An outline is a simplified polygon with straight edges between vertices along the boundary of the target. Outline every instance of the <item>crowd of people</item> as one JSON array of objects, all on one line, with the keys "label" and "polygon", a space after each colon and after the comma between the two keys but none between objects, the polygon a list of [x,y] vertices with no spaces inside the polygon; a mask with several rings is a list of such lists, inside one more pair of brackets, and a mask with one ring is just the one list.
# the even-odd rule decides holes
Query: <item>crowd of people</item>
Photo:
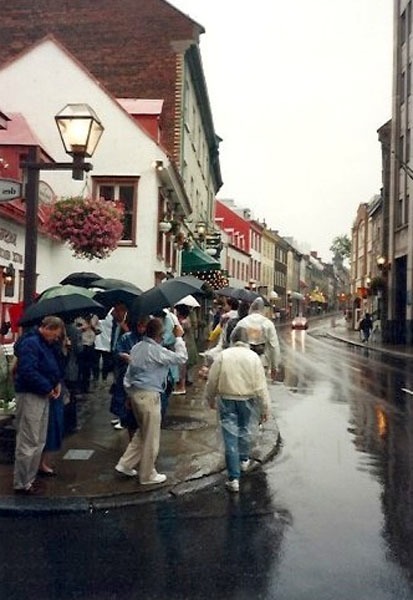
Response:
[{"label": "crowd of people", "polygon": [[[52,459],[53,453],[60,449],[64,435],[77,428],[76,403],[90,393],[92,381],[111,382],[108,412],[112,413],[111,424],[117,430],[127,430],[129,441],[114,470],[126,477],[138,477],[141,485],[157,485],[166,481],[166,475],[155,470],[159,450],[161,429],[165,420],[171,395],[185,395],[188,387],[193,384],[199,355],[191,318],[191,310],[186,304],[158,311],[151,316],[130,320],[126,306],[120,302],[114,306],[105,318],[100,320],[94,315],[80,317],[68,324],[55,316],[46,316],[38,326],[23,334],[16,343],[13,371],[16,396],[16,444],[14,474],[14,491],[20,494],[36,494],[38,477],[53,477],[57,475]],[[264,301],[259,297],[249,306],[230,297],[218,303],[210,325],[209,348],[205,353],[206,363],[199,373],[206,379],[205,396],[211,408],[218,410],[223,437],[228,474],[227,489],[233,492],[239,491],[240,473],[251,467],[250,444],[258,425],[266,420],[270,406],[266,377],[275,378],[280,359],[280,349],[274,324],[265,315]]]}]

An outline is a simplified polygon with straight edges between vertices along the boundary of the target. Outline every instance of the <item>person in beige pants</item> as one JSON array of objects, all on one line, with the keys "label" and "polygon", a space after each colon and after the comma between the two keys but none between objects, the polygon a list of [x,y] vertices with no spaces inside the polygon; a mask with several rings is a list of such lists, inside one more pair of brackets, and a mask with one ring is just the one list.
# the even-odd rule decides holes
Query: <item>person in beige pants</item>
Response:
[{"label": "person in beige pants", "polygon": [[124,383],[132,409],[139,426],[115,468],[120,474],[135,477],[138,473],[134,467],[139,464],[139,477],[141,485],[150,485],[163,483],[166,479],[166,475],[156,472],[155,463],[158,455],[160,439],[161,412],[160,407],[160,395],[164,388],[169,367],[173,365],[183,365],[187,359],[187,351],[184,341],[179,335],[176,339],[174,352],[161,346],[163,331],[163,323],[161,319],[153,318],[147,324],[145,338],[131,349],[130,362],[125,376]]}]

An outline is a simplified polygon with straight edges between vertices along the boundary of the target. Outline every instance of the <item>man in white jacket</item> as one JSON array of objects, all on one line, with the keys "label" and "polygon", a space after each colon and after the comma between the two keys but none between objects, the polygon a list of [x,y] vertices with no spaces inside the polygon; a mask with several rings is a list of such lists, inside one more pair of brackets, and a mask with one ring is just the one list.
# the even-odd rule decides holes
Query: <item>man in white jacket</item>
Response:
[{"label": "man in white jacket", "polygon": [[246,329],[249,343],[251,348],[261,357],[262,364],[271,377],[272,380],[275,381],[280,362],[280,347],[278,337],[275,326],[271,320],[265,316],[264,312],[265,308],[263,299],[259,296],[251,305],[248,315],[240,320],[238,322],[232,334],[239,328]]},{"label": "man in white jacket", "polygon": [[225,448],[225,456],[228,473],[227,489],[232,492],[239,492],[240,471],[246,471],[250,464],[250,445],[252,432],[258,421],[263,422],[267,419],[270,401],[265,372],[259,356],[251,350],[248,341],[247,333],[245,328],[236,328],[233,333],[231,347],[224,350],[219,354],[210,369],[206,386],[206,398],[211,408],[218,408]]}]

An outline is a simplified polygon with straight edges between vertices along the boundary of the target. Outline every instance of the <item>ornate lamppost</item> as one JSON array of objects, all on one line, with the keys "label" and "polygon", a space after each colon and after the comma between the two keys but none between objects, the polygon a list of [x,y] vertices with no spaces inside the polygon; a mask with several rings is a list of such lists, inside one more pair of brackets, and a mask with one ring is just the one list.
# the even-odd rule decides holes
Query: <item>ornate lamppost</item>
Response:
[{"label": "ornate lamppost", "polygon": [[68,104],[54,117],[66,152],[73,157],[73,161],[68,163],[55,162],[51,163],[40,162],[40,150],[38,146],[30,146],[27,159],[19,165],[26,171],[26,188],[25,192],[26,208],[25,256],[24,273],[24,302],[25,308],[33,302],[36,290],[36,277],[38,221],[39,173],[43,170],[55,171],[60,170],[71,170],[73,179],[82,181],[85,172],[92,170],[92,164],[85,162],[85,158],[93,155],[104,129],[95,112],[86,104]]}]

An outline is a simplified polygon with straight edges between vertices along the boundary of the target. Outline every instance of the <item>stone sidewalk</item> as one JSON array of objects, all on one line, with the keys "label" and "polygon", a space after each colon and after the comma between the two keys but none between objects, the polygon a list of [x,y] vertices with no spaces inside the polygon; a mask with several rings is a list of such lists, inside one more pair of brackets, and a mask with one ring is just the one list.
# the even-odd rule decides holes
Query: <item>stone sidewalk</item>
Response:
[{"label": "stone sidewalk", "polygon": [[[14,442],[14,425],[1,429],[0,450],[0,512],[32,512],[93,511],[154,501],[187,493],[217,482],[223,483],[225,477],[223,449],[216,413],[207,406],[203,399],[204,380],[198,380],[187,390],[187,394],[182,396],[172,396],[165,426],[161,432],[160,452],[157,463],[157,470],[166,474],[169,479],[160,486],[140,486],[137,479],[123,476],[115,472],[114,468],[128,442],[127,430],[115,431],[110,423],[112,416],[109,411],[110,400],[109,391],[110,383],[98,385],[78,403],[78,414],[79,430],[65,438],[62,450],[54,456],[57,477],[42,479],[39,495],[29,497],[15,496],[12,485]],[[274,418],[266,423],[260,431],[253,454],[258,466],[276,454],[280,441],[277,425]]]}]

